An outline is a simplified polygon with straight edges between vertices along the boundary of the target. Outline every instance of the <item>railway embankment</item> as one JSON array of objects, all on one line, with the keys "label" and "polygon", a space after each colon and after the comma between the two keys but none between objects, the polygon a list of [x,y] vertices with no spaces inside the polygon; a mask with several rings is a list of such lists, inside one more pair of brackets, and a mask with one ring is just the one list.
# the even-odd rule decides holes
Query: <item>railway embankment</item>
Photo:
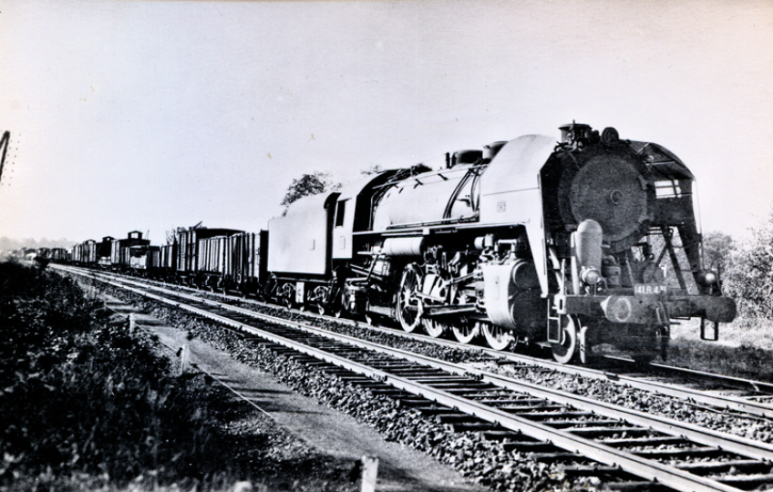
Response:
[{"label": "railway embankment", "polygon": [[322,454],[200,373],[181,373],[155,336],[140,331],[128,332],[124,318],[113,315],[69,278],[44,269],[0,262],[0,413],[3,425],[0,429],[0,490],[288,490],[356,490],[358,485],[352,478],[353,461]]},{"label": "railway embankment", "polygon": [[[517,366],[498,359],[489,354],[457,348],[446,347],[420,341],[407,340],[403,337],[369,329],[365,326],[357,327],[331,321],[323,321],[303,313],[295,313],[282,308],[244,304],[249,308],[274,316],[319,324],[329,330],[408,351],[453,362],[469,364],[472,368],[480,368],[535,384],[553,388],[584,396],[600,401],[695,424],[710,429],[766,442],[771,442],[773,431],[770,420],[726,412],[719,408],[710,408],[687,399],[668,396],[656,392],[639,390],[604,379],[596,379],[525,365]],[[729,375],[753,375],[743,369],[758,362],[756,357],[745,358],[751,352],[747,346],[718,346],[709,342],[686,341],[680,338],[676,344],[683,359],[697,361],[696,365],[684,364],[687,368],[711,370],[713,365],[706,364],[714,355],[716,360],[723,360]],[[182,326],[186,326],[196,334],[224,347],[230,346],[229,335],[224,335],[222,329],[205,328],[208,323],[203,323],[188,315],[177,313],[167,308],[157,308],[154,302],[131,296],[137,303]],[[228,348],[243,357],[255,357],[254,351],[237,348]],[[274,370],[270,363],[265,370]]]},{"label": "railway embankment", "polygon": [[[458,432],[416,410],[401,407],[397,401],[362,389],[270,349],[256,344],[207,320],[166,307],[162,307],[133,294],[111,289],[110,294],[136,305],[140,311],[149,313],[166,324],[185,331],[194,340],[203,342],[227,353],[241,363],[268,373],[293,391],[338,411],[350,415],[361,424],[375,430],[381,436],[372,438],[396,443],[403,447],[406,454],[418,451],[433,459],[437,468],[446,470],[446,477],[417,490],[443,491],[472,490],[476,488],[459,480],[449,480],[450,474],[457,472],[470,482],[479,484],[492,490],[510,491],[563,490],[587,491],[596,489],[594,481],[586,478],[570,479],[559,465],[534,461],[525,454],[507,452],[502,443],[489,441],[479,432]],[[412,490],[413,482],[407,480],[399,490]],[[318,427],[318,434],[325,431]]]}]

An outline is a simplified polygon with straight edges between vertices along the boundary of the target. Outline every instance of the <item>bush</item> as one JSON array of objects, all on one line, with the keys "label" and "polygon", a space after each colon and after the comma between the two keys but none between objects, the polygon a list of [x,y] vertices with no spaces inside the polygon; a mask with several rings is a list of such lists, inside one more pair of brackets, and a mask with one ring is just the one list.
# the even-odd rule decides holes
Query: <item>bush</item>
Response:
[{"label": "bush", "polygon": [[6,487],[34,476],[65,477],[84,472],[120,486],[151,469],[158,481],[198,480],[240,471],[241,464],[225,462],[234,444],[220,429],[220,423],[231,407],[224,392],[210,386],[203,376],[170,377],[170,363],[156,355],[151,340],[127,334],[124,322],[110,322],[107,313],[86,297],[74,282],[53,272],[12,263],[0,263],[0,381],[0,411],[4,425],[0,433],[0,485]]},{"label": "bush", "polygon": [[767,223],[752,231],[753,236],[750,242],[741,248],[733,248],[728,252],[723,287],[724,293],[735,299],[741,316],[752,317],[773,318],[773,213]]}]

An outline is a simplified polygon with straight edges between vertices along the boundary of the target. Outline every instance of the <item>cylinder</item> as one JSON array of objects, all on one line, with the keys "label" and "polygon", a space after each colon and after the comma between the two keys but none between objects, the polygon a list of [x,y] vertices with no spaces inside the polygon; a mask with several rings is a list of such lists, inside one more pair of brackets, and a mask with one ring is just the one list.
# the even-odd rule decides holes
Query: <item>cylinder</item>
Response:
[{"label": "cylinder", "polygon": [[534,265],[532,261],[519,260],[514,264],[511,274],[511,280],[514,286],[519,289],[534,289],[539,287],[539,279]]}]

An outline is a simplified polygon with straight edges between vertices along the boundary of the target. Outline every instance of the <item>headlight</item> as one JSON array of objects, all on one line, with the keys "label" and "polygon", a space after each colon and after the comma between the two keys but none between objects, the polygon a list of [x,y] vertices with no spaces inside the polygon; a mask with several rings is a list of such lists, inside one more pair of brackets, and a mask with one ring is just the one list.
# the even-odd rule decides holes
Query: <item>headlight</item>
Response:
[{"label": "headlight", "polygon": [[590,285],[594,285],[598,283],[601,277],[600,273],[596,269],[592,268],[585,268],[580,272],[580,277],[583,282]]},{"label": "headlight", "polygon": [[709,270],[700,270],[696,275],[696,282],[704,286],[708,286],[716,284],[718,279],[718,276],[716,272]]}]

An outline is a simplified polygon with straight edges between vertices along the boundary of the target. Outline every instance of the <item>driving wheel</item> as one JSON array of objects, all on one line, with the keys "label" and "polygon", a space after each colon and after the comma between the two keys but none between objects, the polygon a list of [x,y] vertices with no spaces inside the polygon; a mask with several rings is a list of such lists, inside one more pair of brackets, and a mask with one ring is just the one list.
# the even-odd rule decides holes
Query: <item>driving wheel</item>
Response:
[{"label": "driving wheel", "polygon": [[419,267],[415,264],[409,264],[404,269],[397,298],[396,309],[396,315],[399,322],[404,331],[409,332],[413,332],[420,323],[422,306],[420,300],[416,294],[421,287],[422,275]]}]

